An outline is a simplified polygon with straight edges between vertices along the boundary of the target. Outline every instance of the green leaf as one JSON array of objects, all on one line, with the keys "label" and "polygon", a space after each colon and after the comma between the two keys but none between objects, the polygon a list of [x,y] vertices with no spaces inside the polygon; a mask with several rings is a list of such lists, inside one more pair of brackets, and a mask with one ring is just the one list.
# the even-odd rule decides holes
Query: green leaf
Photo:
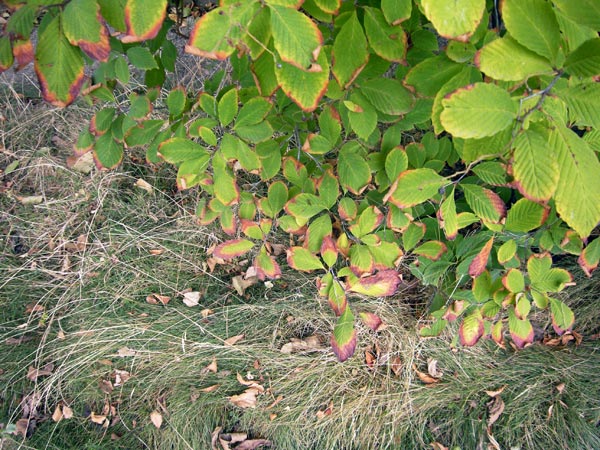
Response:
[{"label": "green leaf", "polygon": [[313,194],[305,193],[300,193],[288,201],[285,207],[286,212],[295,218],[299,225],[304,225],[313,217],[323,210],[327,208],[320,198]]},{"label": "green leaf", "polygon": [[343,313],[339,318],[334,328],[331,340],[332,350],[340,362],[343,362],[349,358],[354,354],[356,348],[357,334],[354,325],[355,318],[350,308],[346,307]]},{"label": "green leaf", "polygon": [[504,38],[497,39],[486,45],[478,52],[475,58],[475,64],[482,72],[493,79],[505,81],[521,81],[535,75],[546,74],[551,74],[553,70],[552,66],[547,59],[528,49],[520,44],[507,34]]},{"label": "green leaf", "polygon": [[380,226],[384,219],[383,213],[375,206],[369,206],[362,211],[355,224],[350,227],[350,230],[354,236],[360,238],[376,230]]},{"label": "green leaf", "polygon": [[395,181],[401,173],[407,170],[408,166],[408,158],[405,150],[401,147],[396,147],[391,150],[386,157],[385,164],[385,170],[389,180],[391,181]]},{"label": "green leaf", "polygon": [[511,239],[507,241],[498,248],[497,255],[498,261],[500,264],[504,264],[511,260],[515,255],[517,250],[517,246],[516,241]]},{"label": "green leaf", "polygon": [[196,159],[204,156],[208,157],[209,155],[205,149],[197,143],[185,138],[174,137],[161,143],[158,148],[158,154],[166,161],[170,163],[175,164],[188,160]]},{"label": "green leaf", "polygon": [[[445,83],[446,83],[458,74],[464,71],[464,66],[456,63],[447,58],[444,54],[428,58],[413,67],[407,74],[404,81],[408,86],[413,86],[418,94],[427,97],[434,97]],[[462,83],[459,87],[465,86]]]},{"label": "green leaf", "polygon": [[127,55],[132,65],[133,65],[139,69],[144,70],[158,69],[158,66],[151,52],[145,47],[134,46],[127,51]]},{"label": "green leaf", "polygon": [[130,147],[148,145],[155,137],[162,126],[164,125],[165,121],[156,119],[157,120],[147,120],[128,130],[125,137],[126,144]]},{"label": "green leaf", "polygon": [[586,77],[593,77],[600,74],[600,37],[586,41],[568,55],[564,65],[566,70],[572,75],[585,78]]},{"label": "green leaf", "polygon": [[512,170],[515,181],[514,184],[523,195],[530,200],[540,202],[549,200],[555,191],[559,176],[559,168],[554,153],[548,150],[548,141],[540,134],[531,130],[526,130],[517,136],[514,143],[515,149],[513,157]]},{"label": "green leaf", "polygon": [[33,30],[36,17],[38,10],[38,6],[30,3],[31,4],[24,4],[20,5],[20,8],[13,11],[6,23],[6,37],[10,33],[22,39],[29,39]]},{"label": "green leaf", "polygon": [[600,260],[600,239],[597,238],[587,245],[581,253],[578,259],[579,264],[588,277],[591,277],[592,272],[597,268]]},{"label": "green leaf", "polygon": [[78,46],[91,58],[100,61],[106,62],[110,53],[109,33],[100,15],[100,7],[95,1],[85,0],[73,0],[68,3],[63,11],[62,22],[65,35],[73,46]]},{"label": "green leaf", "polygon": [[126,28],[125,19],[125,6],[128,0],[97,0],[97,2],[100,6],[102,15],[109,25],[119,31],[125,32]]},{"label": "green leaf", "polygon": [[447,180],[438,174],[434,170],[427,168],[420,168],[422,169],[408,170],[402,173],[397,179],[384,199],[384,201],[388,201],[400,208],[407,208],[419,204],[428,200],[437,194],[440,188],[446,184]]},{"label": "green leaf", "polygon": [[122,42],[127,43],[144,41],[154,38],[160,30],[166,15],[167,0],[157,0],[150,2],[143,0],[127,0],[125,11],[125,19],[127,35],[122,38]]},{"label": "green leaf", "polygon": [[512,141],[512,131],[510,127],[489,137],[478,139],[468,139],[464,140],[454,139],[455,148],[461,159],[466,163],[470,163],[479,159],[490,156],[504,156],[507,152]]},{"label": "green leaf", "polygon": [[443,110],[440,117],[441,122],[445,129],[456,137],[469,138],[481,138],[493,135],[509,127],[517,116],[517,107],[507,92],[496,85],[484,83],[476,83],[457,90],[442,100]]},{"label": "green leaf", "polygon": [[323,239],[321,247],[319,251],[323,260],[329,268],[330,267],[334,266],[337,261],[338,257],[338,250],[334,240],[330,235],[326,235]]},{"label": "green leaf", "polygon": [[496,186],[503,186],[507,184],[507,174],[506,167],[501,163],[497,161],[487,161],[479,164],[473,168],[473,172],[482,180],[488,184]]},{"label": "green leaf", "polygon": [[0,36],[0,73],[1,73],[7,70],[12,66],[14,59],[12,51],[12,48],[10,40],[7,36]]},{"label": "green leaf", "polygon": [[320,259],[309,251],[308,249],[301,247],[292,247],[287,250],[287,262],[290,267],[296,270],[308,272],[320,269],[325,269]]},{"label": "green leaf", "polygon": [[277,279],[281,277],[281,269],[279,265],[276,261],[271,255],[267,254],[265,247],[263,246],[258,254],[255,259],[253,264],[256,270],[257,275],[260,280],[271,279]]},{"label": "green leaf", "polygon": [[402,243],[404,250],[408,252],[415,247],[418,242],[422,239],[425,233],[426,229],[425,224],[412,222],[408,226],[402,234]]},{"label": "green leaf", "polygon": [[386,19],[389,24],[396,25],[411,17],[412,9],[412,0],[381,0],[381,8]]},{"label": "green leaf", "polygon": [[268,189],[268,193],[267,197],[271,212],[273,218],[281,211],[288,199],[288,190],[286,185],[281,181],[276,181],[270,185]]},{"label": "green leaf", "polygon": [[323,42],[323,38],[316,24],[310,20],[307,16],[295,9],[272,5],[270,5],[271,17],[271,26],[273,37],[274,46],[283,61],[288,63],[302,70],[308,69],[317,59]]},{"label": "green leaf", "polygon": [[84,62],[80,50],[70,44],[60,27],[61,16],[51,17],[47,14],[42,21],[38,33],[38,41],[35,56],[34,66],[39,82],[43,98],[48,102],[56,106],[64,107],[72,103],[77,96],[84,80]]},{"label": "green leaf", "polygon": [[218,103],[218,115],[222,126],[226,126],[230,124],[238,113],[238,92],[236,88],[232,88],[224,94],[221,98]]},{"label": "green leaf", "polygon": [[581,125],[592,126],[596,128],[600,128],[600,84],[596,82],[589,82],[576,85],[557,92],[558,96],[566,103],[570,110],[571,114],[577,123]]},{"label": "green leaf", "polygon": [[[206,154],[194,159],[187,159],[180,164],[177,175],[177,185],[180,190],[187,189],[195,186],[206,180],[207,177],[206,172],[210,158],[208,154]],[[236,229],[235,226],[232,226],[231,234],[234,234]],[[224,223],[224,218],[221,214],[221,222]],[[230,221],[233,222],[233,216]]]},{"label": "green leaf", "polygon": [[275,69],[276,79],[284,93],[296,103],[303,110],[309,112],[317,108],[320,100],[327,89],[329,78],[329,65],[324,52],[320,52],[317,63],[321,70],[319,71],[305,71],[287,63],[283,63]]},{"label": "green leaf", "polygon": [[325,214],[318,217],[311,222],[306,233],[306,246],[311,253],[316,253],[320,252],[324,237],[332,235],[332,227],[331,220],[327,214]]},{"label": "green leaf", "polygon": [[413,250],[413,253],[417,255],[422,256],[431,260],[435,261],[441,258],[442,255],[447,251],[447,247],[443,242],[437,241],[428,241]]},{"label": "green leaf", "polygon": [[585,240],[600,221],[600,178],[596,175],[600,173],[600,163],[597,157],[587,143],[574,132],[559,124],[550,134],[549,145],[556,152],[558,164],[560,168],[560,175],[555,195],[556,208],[562,219]]},{"label": "green leaf", "polygon": [[448,192],[447,197],[443,201],[439,209],[442,226],[445,235],[448,240],[454,240],[458,233],[458,220],[454,196],[455,188],[454,187]]},{"label": "green leaf", "polygon": [[554,5],[566,16],[578,24],[588,26],[596,30],[600,29],[600,4],[595,0],[553,0]]},{"label": "green leaf", "polygon": [[266,99],[261,97],[254,97],[244,104],[240,110],[235,123],[234,129],[244,126],[255,125],[263,121],[272,108],[272,103]]},{"label": "green leaf", "polygon": [[459,337],[461,345],[466,346],[474,346],[484,334],[485,329],[483,320],[480,311],[476,309],[476,311],[466,316],[463,320],[459,328]]},{"label": "green leaf", "polygon": [[371,104],[358,93],[354,93],[351,97],[351,101],[345,101],[344,105],[349,109],[348,116],[350,123],[350,127],[355,134],[364,141],[368,141],[371,135],[377,126],[377,122],[378,118],[377,113]]},{"label": "green leaf", "polygon": [[566,284],[572,282],[572,277],[569,272],[563,269],[556,268],[552,268],[552,257],[547,253],[542,254],[534,254],[530,256],[527,262],[527,268],[531,283],[532,288],[540,292],[559,292],[563,290]]},{"label": "green leaf", "polygon": [[533,342],[534,332],[532,325],[528,319],[524,319],[522,320],[517,317],[513,308],[509,308],[508,315],[509,332],[513,341],[518,348],[523,348],[525,345]]},{"label": "green leaf", "polygon": [[186,104],[186,93],[184,88],[179,87],[170,91],[167,97],[166,101],[170,116],[176,117],[180,115],[184,112]]},{"label": "green leaf", "polygon": [[446,49],[446,56],[453,61],[460,63],[464,63],[472,60],[477,50],[477,49],[473,44],[469,43],[464,43],[457,41],[450,41]]},{"label": "green leaf", "polygon": [[529,49],[555,63],[560,45],[560,29],[552,7],[550,3],[543,0],[505,0],[502,4],[502,17],[506,28],[513,38],[521,44]]},{"label": "green leaf", "polygon": [[422,337],[435,337],[440,335],[445,328],[448,323],[448,321],[444,319],[439,319],[429,326],[425,326],[419,329],[419,335]]},{"label": "green leaf", "polygon": [[340,85],[344,88],[349,86],[368,62],[369,57],[367,40],[364,34],[362,26],[358,20],[356,12],[353,12],[350,17],[344,24],[335,39],[333,46],[332,57],[333,61],[332,66],[332,72]]},{"label": "green leaf", "polygon": [[561,335],[572,328],[575,319],[573,311],[564,303],[562,301],[550,298],[550,302],[552,321],[553,326],[557,334]]},{"label": "green leaf", "polygon": [[215,257],[227,260],[242,256],[249,252],[253,248],[255,244],[253,242],[246,239],[232,239],[224,242],[216,246],[212,254]]},{"label": "green leaf", "polygon": [[407,36],[401,26],[388,24],[381,10],[369,7],[365,7],[364,25],[367,38],[372,49],[377,55],[389,61],[401,63],[405,61],[407,46]]},{"label": "green leaf", "polygon": [[350,268],[354,274],[361,276],[372,273],[375,269],[373,256],[366,245],[360,245],[356,244],[351,247],[349,252],[350,264]]},{"label": "green leaf", "polygon": [[365,97],[378,111],[391,115],[399,115],[410,111],[414,103],[414,97],[399,81],[386,78],[378,78],[367,81],[361,84],[360,91]]},{"label": "green leaf", "polygon": [[229,206],[239,202],[240,195],[240,191],[235,179],[225,166],[223,162],[218,162],[215,164],[216,160],[213,156],[213,185],[215,197],[221,201],[224,205]]},{"label": "green leaf", "polygon": [[505,275],[502,280],[502,282],[505,288],[512,293],[519,293],[523,291],[525,287],[525,280],[523,274],[517,269],[510,269]]},{"label": "green leaf", "polygon": [[422,0],[421,3],[425,16],[431,21],[437,31],[442,37],[467,42],[479,25],[482,19],[485,9],[486,0],[458,0],[451,2],[435,0]]},{"label": "green leaf", "polygon": [[107,169],[112,169],[119,165],[122,160],[124,151],[123,145],[115,141],[111,133],[106,133],[98,138],[94,146],[93,155],[97,165],[99,167]]},{"label": "green leaf", "polygon": [[468,204],[475,214],[485,221],[495,223],[499,223],[506,213],[506,207],[503,201],[495,192],[477,185],[471,184],[464,184],[460,186],[464,193]]},{"label": "green leaf", "polygon": [[512,205],[512,206],[508,212],[505,225],[506,231],[519,232],[528,232],[541,226],[547,218],[548,210],[543,206],[528,199],[522,198]]},{"label": "green leaf", "polygon": [[326,13],[331,14],[337,14],[338,11],[341,6],[341,0],[315,0],[316,5],[323,11]]},{"label": "green leaf", "polygon": [[365,159],[353,144],[349,143],[339,150],[337,169],[340,183],[344,191],[349,191],[355,194],[360,194],[371,180],[371,171]]}]

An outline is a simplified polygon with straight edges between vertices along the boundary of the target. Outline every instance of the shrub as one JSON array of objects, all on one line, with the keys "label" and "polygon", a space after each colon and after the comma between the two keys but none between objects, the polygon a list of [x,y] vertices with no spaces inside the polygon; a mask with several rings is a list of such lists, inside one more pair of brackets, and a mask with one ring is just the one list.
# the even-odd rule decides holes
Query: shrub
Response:
[{"label": "shrub", "polygon": [[[149,163],[167,162],[178,167],[177,184],[180,189],[198,188],[203,193],[196,211],[200,225],[217,221],[230,238],[216,247],[212,256],[226,260],[249,255],[259,279],[278,278],[282,273],[271,242],[278,229],[293,236],[294,245],[287,249],[287,264],[295,270],[315,273],[319,294],[327,299],[338,319],[330,341],[341,362],[352,355],[356,346],[355,315],[346,298],[351,293],[378,296],[393,295],[402,281],[400,264],[424,284],[436,286],[430,322],[419,331],[422,336],[438,335],[449,322],[460,320],[458,339],[462,345],[472,345],[486,335],[503,347],[507,331],[514,346],[523,347],[535,339],[529,316],[532,307],[549,310],[556,333],[570,332],[574,322],[573,312],[553,295],[573,282],[570,272],[553,266],[553,255],[576,254],[581,268],[590,276],[600,260],[600,239],[590,239],[600,219],[600,82],[600,5],[592,0],[505,0],[499,10],[495,1],[473,0],[454,2],[395,0],[344,2],[340,0],[222,0],[219,7],[203,15],[194,26],[185,51],[202,57],[229,61],[198,93],[177,86],[166,94],[167,121],[152,114],[165,78],[179,55],[166,33],[176,24],[166,15],[167,0],[66,0],[5,1],[13,10],[0,39],[0,70],[27,65],[33,59],[44,99],[58,106],[68,106],[82,91],[87,99],[112,102],[121,97],[132,67],[145,72],[145,90],[129,95],[127,110],[114,104],[100,109],[74,146],[77,156],[91,151],[99,168],[118,167],[127,148],[143,146]],[[368,310],[357,315],[375,331],[382,321]],[[29,38],[36,19],[41,16],[35,51]],[[93,85],[84,75],[84,66],[94,61]]]}]

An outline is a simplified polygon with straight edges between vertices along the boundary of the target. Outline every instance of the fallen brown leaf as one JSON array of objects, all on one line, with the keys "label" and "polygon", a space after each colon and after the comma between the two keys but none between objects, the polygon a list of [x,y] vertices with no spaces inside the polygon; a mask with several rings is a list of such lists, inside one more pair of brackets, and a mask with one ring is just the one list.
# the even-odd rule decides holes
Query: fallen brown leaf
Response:
[{"label": "fallen brown leaf", "polygon": [[137,355],[137,353],[135,350],[131,349],[128,347],[123,347],[118,350],[117,355],[119,357],[132,357]]},{"label": "fallen brown leaf", "polygon": [[156,305],[157,304],[167,305],[169,302],[171,298],[168,296],[166,296],[154,293],[149,295],[146,298],[146,302],[150,304]]},{"label": "fallen brown leaf", "polygon": [[44,197],[40,195],[35,195],[37,196],[16,196],[16,199],[24,205],[35,205],[40,204],[44,201]]},{"label": "fallen brown leaf", "polygon": [[400,357],[396,355],[390,361],[390,367],[395,376],[399,376],[402,370],[402,361]]},{"label": "fallen brown leaf", "polygon": [[162,425],[163,419],[162,415],[156,410],[154,410],[150,415],[150,419],[151,421],[158,430]]},{"label": "fallen brown leaf", "polygon": [[63,419],[64,415],[63,414],[62,408],[60,404],[58,404],[55,409],[54,414],[53,412],[52,419],[53,421],[58,423],[59,422]]},{"label": "fallen brown leaf", "polygon": [[185,292],[183,295],[183,302],[186,306],[191,307],[197,306],[199,303],[201,295],[201,293],[197,291],[193,291],[191,292]]},{"label": "fallen brown leaf", "polygon": [[98,415],[93,412],[92,412],[90,416],[90,420],[94,423],[101,425],[106,428],[108,427],[109,422],[106,416],[107,415]]},{"label": "fallen brown leaf", "polygon": [[233,336],[224,340],[224,344],[228,346],[232,346],[236,344],[238,342],[242,340],[245,336],[244,334],[240,334],[240,335]]},{"label": "fallen brown leaf", "polygon": [[246,440],[241,443],[234,448],[237,450],[254,450],[260,447],[271,447],[272,444],[271,441],[264,439],[252,439],[250,440]]},{"label": "fallen brown leaf", "polygon": [[124,370],[115,369],[115,374],[114,372],[115,377],[115,381],[114,386],[117,387],[122,385],[129,380],[131,376],[129,372]]},{"label": "fallen brown leaf", "polygon": [[415,364],[413,364],[413,369],[416,373],[419,379],[424,383],[430,385],[430,384],[434,384],[440,382],[440,379],[432,377],[432,376],[427,373],[422,372],[418,370]]},{"label": "fallen brown leaf", "polygon": [[146,181],[140,178],[136,181],[135,186],[144,190],[149,193],[153,193],[153,187]]},{"label": "fallen brown leaf", "polygon": [[565,384],[564,382],[557,385],[556,388],[559,394],[562,394],[565,388]]},{"label": "fallen brown leaf", "polygon": [[36,369],[35,367],[31,366],[29,367],[27,377],[30,380],[34,382],[37,381],[37,378],[43,376],[48,376],[52,374],[54,367],[54,365],[50,363],[50,364],[45,365],[44,367],[40,369]]},{"label": "fallen brown leaf", "polygon": [[429,359],[428,362],[428,374],[435,378],[441,378],[443,375],[443,371],[439,370],[437,366],[438,362],[436,359]]},{"label": "fallen brown leaf", "polygon": [[156,256],[160,255],[165,251],[162,249],[150,249],[149,252],[151,255]]},{"label": "fallen brown leaf", "polygon": [[290,354],[294,352],[306,352],[322,350],[323,348],[320,341],[319,337],[316,335],[311,335],[306,338],[302,339],[295,338],[291,338],[290,342],[283,345],[280,351],[285,354]]},{"label": "fallen brown leaf", "polygon": [[213,359],[211,363],[201,370],[201,373],[209,373],[207,372],[217,373],[218,369],[217,362],[215,357],[213,357]]},{"label": "fallen brown leaf", "polygon": [[30,314],[36,312],[43,312],[45,308],[41,305],[38,303],[36,304],[30,304],[26,305],[26,310],[24,311],[28,314]]},{"label": "fallen brown leaf", "polygon": [[270,409],[274,407],[282,401],[283,401],[284,397],[281,395],[280,395],[265,409]]},{"label": "fallen brown leaf", "polygon": [[201,392],[208,393],[212,392],[216,390],[220,387],[220,384],[216,384],[212,385],[202,389],[200,389]]},{"label": "fallen brown leaf", "polygon": [[216,427],[213,431],[211,435],[211,450],[220,450],[217,448],[217,444],[219,436],[219,435],[222,429],[222,427]]},{"label": "fallen brown leaf", "polygon": [[433,442],[429,444],[431,446],[433,450],[449,450],[448,447],[445,446],[438,442]]},{"label": "fallen brown leaf", "polygon": [[496,422],[504,410],[505,404],[499,394],[489,403],[489,415],[487,423],[489,430],[492,425]]},{"label": "fallen brown leaf", "polygon": [[214,311],[210,309],[204,309],[200,311],[202,318],[205,319],[210,315],[214,314]]},{"label": "fallen brown leaf", "polygon": [[62,405],[62,410],[63,418],[66,419],[71,419],[73,416],[73,411],[70,407],[66,405]]},{"label": "fallen brown leaf", "polygon": [[333,401],[330,401],[327,408],[325,410],[321,410],[317,411],[316,416],[318,420],[320,420],[327,416],[331,415],[333,411],[334,404]]},{"label": "fallen brown leaf", "polygon": [[232,286],[240,296],[244,295],[246,289],[258,283],[259,280],[258,277],[252,277],[245,279],[239,275],[232,278]]},{"label": "fallen brown leaf", "polygon": [[243,408],[248,408],[255,409],[257,400],[256,396],[259,392],[259,389],[253,387],[245,390],[242,394],[236,395],[229,397],[230,402],[236,406]]},{"label": "fallen brown leaf", "polygon": [[247,439],[247,433],[223,433],[219,435],[219,442],[224,450],[231,450],[230,445],[242,442]]},{"label": "fallen brown leaf", "polygon": [[19,345],[25,342],[27,342],[33,339],[32,337],[28,336],[21,336],[18,338],[13,337],[5,339],[5,344],[8,345]]},{"label": "fallen brown leaf", "polygon": [[26,418],[22,418],[17,421],[15,425],[16,429],[15,433],[16,435],[20,435],[24,438],[26,438],[29,434],[28,429],[29,431],[30,420]]},{"label": "fallen brown leaf", "polygon": [[111,394],[114,389],[114,388],[110,380],[100,380],[99,382],[99,386],[100,390],[106,394]]},{"label": "fallen brown leaf", "polygon": [[495,390],[487,390],[485,391],[488,396],[492,397],[492,398],[497,396],[503,392],[507,386],[508,385],[503,385],[503,386]]}]

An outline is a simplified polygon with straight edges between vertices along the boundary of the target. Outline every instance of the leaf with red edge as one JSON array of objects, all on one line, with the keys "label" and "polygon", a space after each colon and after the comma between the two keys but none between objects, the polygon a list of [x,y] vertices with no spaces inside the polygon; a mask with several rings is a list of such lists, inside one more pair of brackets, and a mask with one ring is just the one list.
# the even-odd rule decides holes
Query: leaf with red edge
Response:
[{"label": "leaf with red edge", "polygon": [[504,348],[503,328],[503,324],[501,320],[497,322],[492,326],[491,335],[492,338],[496,344],[503,348]]},{"label": "leaf with red edge", "polygon": [[279,265],[273,256],[267,254],[265,247],[263,246],[254,261],[254,266],[256,270],[257,277],[263,282],[266,278],[273,279],[277,279],[281,277],[281,270]]},{"label": "leaf with red edge", "polygon": [[492,236],[488,241],[474,258],[469,266],[469,275],[473,277],[477,277],[483,273],[486,267],[491,251],[493,244],[494,239]]},{"label": "leaf with red edge", "polygon": [[459,337],[461,345],[466,346],[472,346],[476,344],[483,335],[485,329],[483,320],[480,311],[476,309],[476,311],[466,316],[460,326],[459,331]]},{"label": "leaf with red edge", "polygon": [[332,237],[328,235],[323,238],[321,246],[320,253],[323,260],[328,267],[332,267],[336,263],[338,256],[338,252],[336,244]]},{"label": "leaf with red edge", "polygon": [[309,250],[302,247],[292,247],[287,250],[287,261],[289,266],[296,270],[308,272],[320,269],[325,269],[320,259],[309,251]]},{"label": "leaf with red edge", "polygon": [[128,0],[125,9],[125,19],[127,34],[121,41],[127,43],[138,42],[154,38],[158,34],[166,15],[167,0],[154,0],[150,2],[143,0]]},{"label": "leaf with red edge", "polygon": [[0,73],[1,73],[9,69],[12,65],[14,61],[14,57],[13,55],[11,42],[8,36],[0,36]]},{"label": "leaf with red edge", "polygon": [[578,259],[578,263],[587,276],[591,277],[592,273],[598,266],[600,259],[600,238],[596,238],[584,248]]},{"label": "leaf with red edge", "polygon": [[34,59],[34,49],[31,40],[26,39],[24,40],[17,40],[13,41],[12,46],[13,55],[16,62],[16,69],[17,71],[22,69],[32,62]]},{"label": "leaf with red edge", "polygon": [[232,259],[243,255],[249,252],[253,248],[255,244],[253,242],[246,239],[235,239],[231,240],[228,240],[218,245],[213,251],[213,256],[219,258],[226,260]]},{"label": "leaf with red edge", "polygon": [[333,45],[332,68],[332,72],[341,87],[347,88],[354,80],[366,65],[369,59],[368,44],[361,24],[357,16],[356,12],[353,12],[343,25],[336,37]]},{"label": "leaf with red edge", "polygon": [[375,314],[370,312],[360,312],[359,316],[362,322],[371,329],[376,332],[381,328],[384,324],[381,318]]},{"label": "leaf with red edge", "polygon": [[454,196],[455,189],[453,188],[448,192],[447,196],[443,201],[438,212],[438,219],[440,223],[440,227],[443,228],[445,236],[449,240],[454,240],[458,233],[458,219]]},{"label": "leaf with red edge", "polygon": [[460,186],[465,194],[466,201],[476,215],[485,221],[495,223],[499,223],[506,214],[506,206],[500,197],[495,192],[477,185],[471,184],[465,184]]},{"label": "leaf with red edge", "polygon": [[447,246],[443,242],[439,241],[428,241],[413,250],[413,253],[417,255],[422,256],[431,260],[435,261],[441,258],[441,257],[447,250]]},{"label": "leaf with red edge", "polygon": [[61,17],[57,16],[50,20],[47,14],[42,21],[43,25],[48,20],[50,21],[44,27],[40,26],[38,41],[35,57],[35,69],[44,99],[55,106],[64,107],[73,102],[77,96],[84,80],[84,64],[81,52],[78,48],[71,46],[60,27]]},{"label": "leaf with red edge", "polygon": [[432,169],[428,168],[421,168],[417,169],[404,171],[391,186],[389,191],[384,198],[384,202],[388,201],[400,208],[406,208],[414,206],[424,202],[428,200],[437,194],[442,186],[448,182],[445,179]]},{"label": "leaf with red edge", "polygon": [[395,293],[401,281],[401,279],[397,271],[391,269],[380,271],[374,275],[361,278],[349,277],[348,283],[350,291],[369,296],[380,297],[390,296]]},{"label": "leaf with red edge", "polygon": [[347,307],[347,298],[344,285],[338,280],[332,280],[332,283],[329,289],[328,294],[328,301],[335,314],[339,316],[344,312]]},{"label": "leaf with red edge", "polygon": [[518,318],[513,308],[509,308],[508,315],[509,332],[514,343],[518,348],[522,348],[533,342],[534,336],[534,331],[529,319],[524,319],[522,320]]},{"label": "leaf with red edge", "polygon": [[556,299],[550,298],[551,315],[552,319],[552,323],[554,330],[558,335],[562,335],[566,332],[571,330],[575,319],[573,311],[564,303],[561,301]]},{"label": "leaf with red edge", "polygon": [[357,334],[354,325],[355,318],[350,308],[346,306],[344,313],[339,317],[332,334],[331,341],[332,348],[334,353],[340,362],[343,362],[352,356],[356,350]]},{"label": "leaf with red edge", "polygon": [[88,0],[72,0],[66,6],[63,12],[63,18],[62,23],[65,35],[71,44],[80,48],[91,58],[100,61],[107,62],[110,52],[109,33],[101,14],[100,7],[97,2]]}]

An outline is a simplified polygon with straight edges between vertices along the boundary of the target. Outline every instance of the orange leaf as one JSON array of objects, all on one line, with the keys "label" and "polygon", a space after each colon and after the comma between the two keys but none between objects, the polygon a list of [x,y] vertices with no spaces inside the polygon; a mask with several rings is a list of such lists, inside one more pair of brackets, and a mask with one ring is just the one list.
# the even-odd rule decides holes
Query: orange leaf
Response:
[{"label": "orange leaf", "polygon": [[240,334],[240,335],[233,336],[224,340],[224,344],[228,346],[232,346],[234,345],[245,337],[244,334]]},{"label": "orange leaf", "polygon": [[491,251],[494,239],[492,236],[479,252],[472,261],[469,267],[469,275],[473,277],[477,277],[483,273],[486,267]]}]

